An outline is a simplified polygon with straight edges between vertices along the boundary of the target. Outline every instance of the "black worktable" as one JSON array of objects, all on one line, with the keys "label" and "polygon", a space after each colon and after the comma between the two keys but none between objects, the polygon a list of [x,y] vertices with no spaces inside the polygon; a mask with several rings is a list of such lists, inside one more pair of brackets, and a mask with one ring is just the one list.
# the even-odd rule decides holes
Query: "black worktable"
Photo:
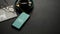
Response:
[{"label": "black worktable", "polygon": [[[34,8],[30,18],[23,27],[20,31],[16,30],[16,29],[11,27],[11,25],[15,20],[16,18],[11,19],[3,22],[1,23],[0,24],[0,34],[51,34],[52,32],[52,34],[60,32],[60,0],[33,0],[34,2]],[[11,0],[7,0],[8,2],[11,1]],[[2,0],[0,0],[0,1],[1,1]],[[15,0],[12,0],[13,1]],[[13,2],[13,4],[14,4],[14,3]]]}]

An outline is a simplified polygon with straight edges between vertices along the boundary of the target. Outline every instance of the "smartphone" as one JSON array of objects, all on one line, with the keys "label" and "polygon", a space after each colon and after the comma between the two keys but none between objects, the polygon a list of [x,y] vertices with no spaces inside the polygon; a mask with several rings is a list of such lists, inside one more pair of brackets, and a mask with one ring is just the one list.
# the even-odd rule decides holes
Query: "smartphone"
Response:
[{"label": "smartphone", "polygon": [[22,12],[19,16],[14,22],[12,25],[14,27],[18,29],[20,29],[26,21],[30,16],[30,15],[24,12]]}]

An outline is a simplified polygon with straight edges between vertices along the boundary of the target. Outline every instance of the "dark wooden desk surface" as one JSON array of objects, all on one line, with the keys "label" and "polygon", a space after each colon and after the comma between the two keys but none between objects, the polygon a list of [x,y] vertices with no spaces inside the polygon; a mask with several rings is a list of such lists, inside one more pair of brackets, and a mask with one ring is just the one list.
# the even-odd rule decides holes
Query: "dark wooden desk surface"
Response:
[{"label": "dark wooden desk surface", "polygon": [[[60,0],[33,0],[34,2],[34,9],[32,14],[30,18],[23,27],[20,31],[18,31],[15,29],[11,27],[11,25],[14,21],[16,18],[11,19],[3,22],[1,23],[0,24],[0,34],[52,34],[60,32]],[[13,1],[15,1],[16,0],[7,0],[9,3],[11,1],[14,5]],[[0,0],[0,1],[1,1],[2,0]]]}]

